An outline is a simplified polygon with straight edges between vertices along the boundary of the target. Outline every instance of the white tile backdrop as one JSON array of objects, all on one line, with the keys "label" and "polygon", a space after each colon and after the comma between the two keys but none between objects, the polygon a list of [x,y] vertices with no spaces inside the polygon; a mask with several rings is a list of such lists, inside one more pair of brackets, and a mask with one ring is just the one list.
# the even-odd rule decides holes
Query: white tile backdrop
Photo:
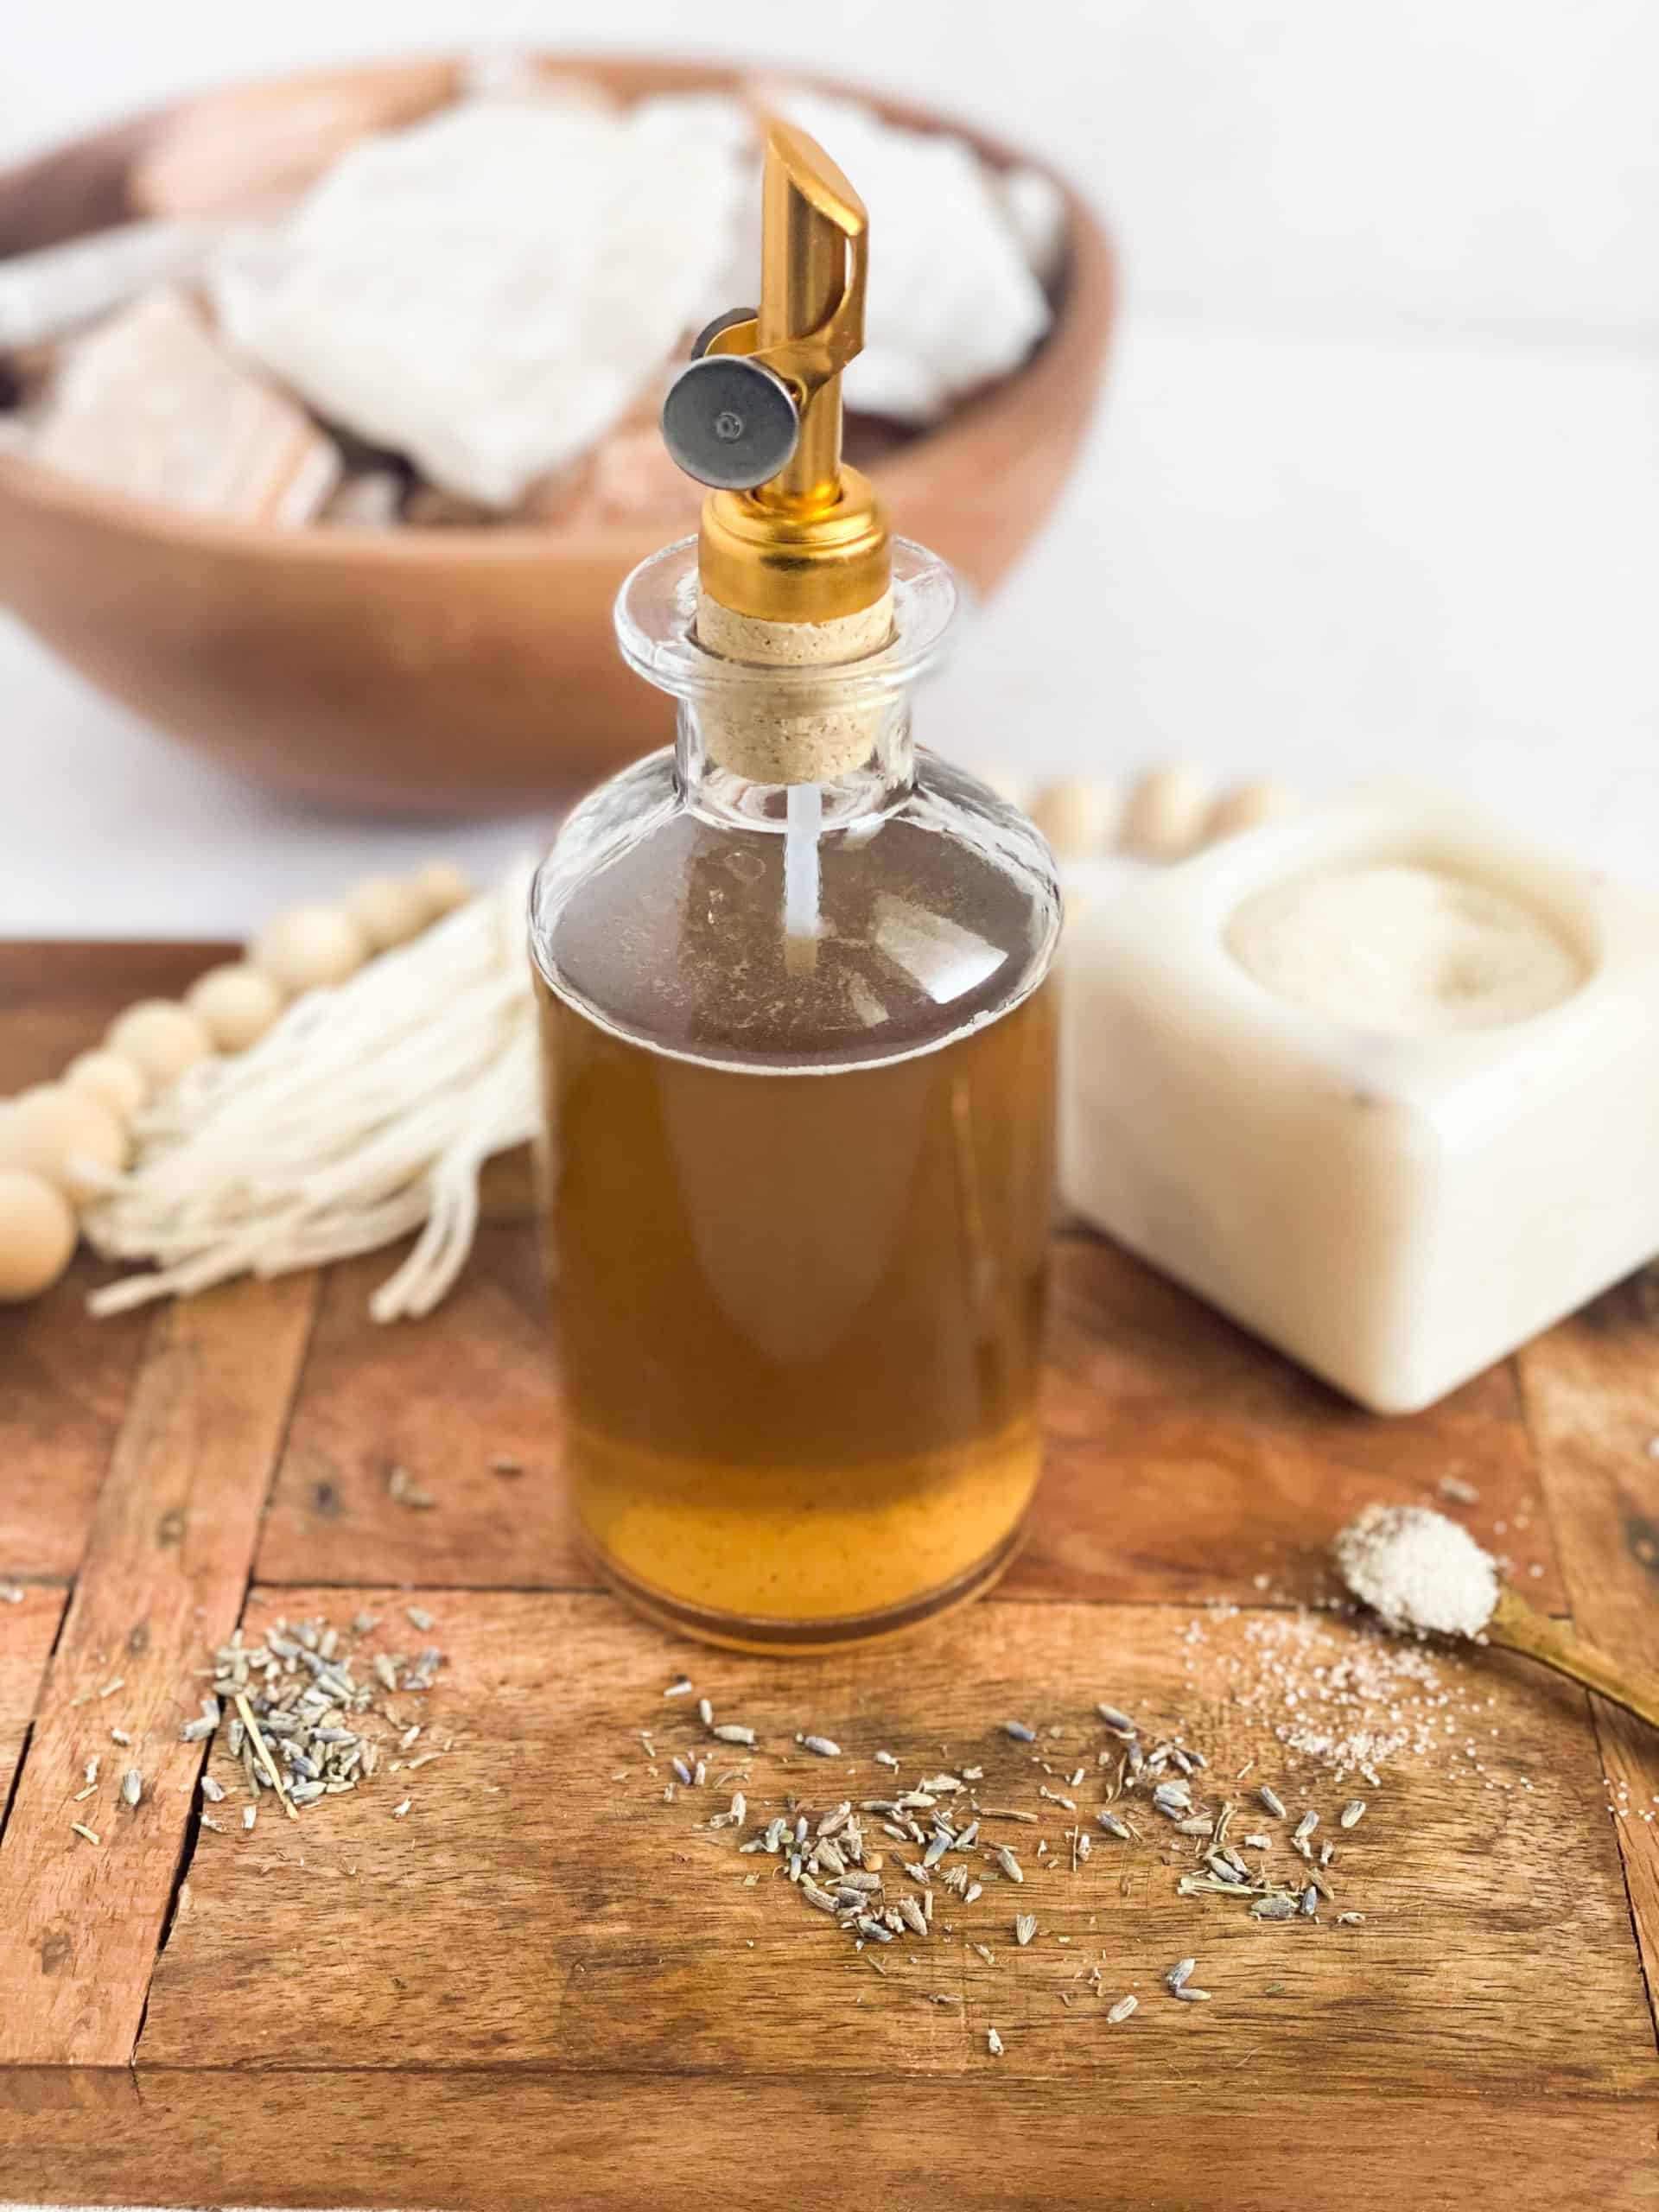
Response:
[{"label": "white tile backdrop", "polygon": [[[1071,496],[1017,577],[973,625],[954,671],[923,702],[926,734],[967,758],[1117,772],[1180,753],[1228,776],[1271,770],[1320,790],[1391,765],[1488,798],[1522,821],[1626,872],[1659,879],[1659,664],[1653,614],[1659,581],[1659,5],[1634,0],[830,0],[816,12],[749,0],[697,11],[664,0],[616,0],[604,44],[706,49],[831,69],[911,91],[1045,149],[1090,190],[1119,238],[1128,297],[1107,403]],[[133,723],[0,620],[0,931],[71,934],[238,931],[283,900],[448,843],[483,869],[542,834],[534,823],[437,830],[305,812],[226,778]],[[595,11],[559,0],[289,0],[274,10],[188,0],[53,0],[9,29],[0,97],[0,160],[180,89],[308,61],[459,41],[595,44]]]}]

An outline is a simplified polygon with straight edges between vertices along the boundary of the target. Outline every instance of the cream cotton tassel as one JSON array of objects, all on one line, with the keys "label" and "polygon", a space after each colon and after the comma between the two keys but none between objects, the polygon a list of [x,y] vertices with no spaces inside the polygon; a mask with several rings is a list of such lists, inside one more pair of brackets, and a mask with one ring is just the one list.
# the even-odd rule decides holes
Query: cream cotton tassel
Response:
[{"label": "cream cotton tassel", "polygon": [[107,1177],[82,1226],[105,1257],[156,1263],[92,1294],[91,1310],[107,1315],[170,1294],[190,1294],[245,1272],[264,1278],[372,1250],[418,1228],[414,1249],[370,1300],[379,1322],[429,1313],[454,1284],[471,1250],[479,1216],[479,1174],[487,1157],[532,1139],[539,1128],[535,1014],[524,922],[531,863],[520,862],[495,891],[467,902],[409,944],[376,957],[344,983],[302,996],[250,1051],[198,1062],[134,1122],[135,1160],[128,1173]]}]

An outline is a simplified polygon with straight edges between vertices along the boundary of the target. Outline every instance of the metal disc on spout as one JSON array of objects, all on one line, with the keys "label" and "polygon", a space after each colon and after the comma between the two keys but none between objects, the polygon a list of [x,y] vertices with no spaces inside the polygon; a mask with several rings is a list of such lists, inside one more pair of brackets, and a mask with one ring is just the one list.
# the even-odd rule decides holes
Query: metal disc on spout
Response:
[{"label": "metal disc on spout", "polygon": [[688,474],[716,489],[750,490],[779,473],[793,455],[800,431],[796,403],[787,385],[770,370],[743,355],[709,354],[690,363],[677,374],[664,399],[660,423],[670,454]]}]

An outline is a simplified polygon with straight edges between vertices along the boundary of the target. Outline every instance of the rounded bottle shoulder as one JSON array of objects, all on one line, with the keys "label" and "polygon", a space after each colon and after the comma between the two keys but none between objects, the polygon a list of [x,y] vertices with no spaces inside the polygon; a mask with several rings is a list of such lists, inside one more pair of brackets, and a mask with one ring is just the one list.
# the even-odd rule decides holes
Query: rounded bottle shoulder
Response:
[{"label": "rounded bottle shoulder", "polygon": [[531,956],[550,988],[581,1012],[632,1041],[681,1057],[760,1071],[821,1071],[868,1065],[936,1048],[1012,1009],[1045,979],[1058,941],[1061,901],[1051,855],[1034,825],[987,786],[941,758],[919,751],[911,785],[846,821],[828,820],[817,842],[817,927],[808,936],[785,928],[785,837],[781,819],[745,820],[690,803],[677,778],[672,749],[652,755],[601,786],[570,816],[534,881],[531,908]]}]

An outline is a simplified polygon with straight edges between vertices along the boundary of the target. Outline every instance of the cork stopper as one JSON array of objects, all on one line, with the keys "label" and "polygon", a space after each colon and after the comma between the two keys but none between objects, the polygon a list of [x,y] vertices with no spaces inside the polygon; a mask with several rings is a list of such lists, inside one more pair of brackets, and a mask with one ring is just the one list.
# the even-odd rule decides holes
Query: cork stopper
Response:
[{"label": "cork stopper", "polygon": [[[827,679],[822,698],[803,696],[798,686],[769,688],[760,673],[743,698],[725,700],[709,710],[703,728],[705,750],[715,764],[752,780],[780,785],[830,781],[849,772],[870,756],[887,708],[881,702],[836,704],[837,685]],[[893,605],[890,588],[873,606],[821,622],[772,621],[736,613],[706,594],[698,594],[697,638],[706,651],[757,669],[822,665],[828,671],[882,650],[892,636]]]}]

